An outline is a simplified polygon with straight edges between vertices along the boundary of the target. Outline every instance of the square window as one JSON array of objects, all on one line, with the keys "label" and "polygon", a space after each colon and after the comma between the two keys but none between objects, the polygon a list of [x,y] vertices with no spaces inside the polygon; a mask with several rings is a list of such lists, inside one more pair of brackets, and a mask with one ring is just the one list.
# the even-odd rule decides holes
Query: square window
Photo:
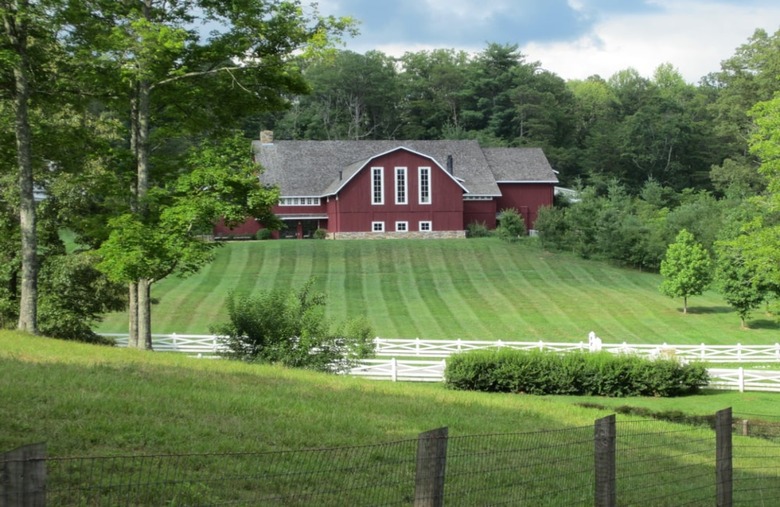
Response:
[{"label": "square window", "polygon": [[419,224],[419,231],[422,232],[428,232],[432,231],[432,222],[430,221],[420,221]]},{"label": "square window", "polygon": [[385,228],[384,227],[384,222],[378,221],[376,222],[372,222],[372,232],[384,232]]},{"label": "square window", "polygon": [[396,228],[396,232],[407,232],[408,230],[408,222],[404,221],[399,221],[395,223]]}]

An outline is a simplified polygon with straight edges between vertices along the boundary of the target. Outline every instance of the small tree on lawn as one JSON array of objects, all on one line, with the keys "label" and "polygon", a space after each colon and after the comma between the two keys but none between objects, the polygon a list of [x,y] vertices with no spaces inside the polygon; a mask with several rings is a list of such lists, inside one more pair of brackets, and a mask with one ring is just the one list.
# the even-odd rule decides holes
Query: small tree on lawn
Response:
[{"label": "small tree on lawn", "polygon": [[309,280],[298,292],[292,291],[274,290],[253,296],[229,296],[227,301],[229,321],[212,329],[220,338],[228,350],[226,357],[254,362],[280,364],[290,367],[305,368],[333,372],[345,371],[351,368],[357,360],[372,356],[374,352],[373,330],[364,319],[351,320],[332,328],[325,317],[325,295],[312,290],[313,281]]},{"label": "small tree on lawn", "polygon": [[767,291],[767,286],[751,264],[747,261],[742,249],[739,244],[739,240],[717,243],[716,280],[720,291],[729,305],[735,308],[741,320],[741,328],[747,329],[747,319],[751,311],[756,308],[764,301]]},{"label": "small tree on lawn", "polygon": [[674,243],[670,244],[666,251],[665,258],[661,261],[660,272],[664,279],[659,289],[665,296],[683,298],[683,313],[687,313],[687,300],[689,296],[702,294],[711,282],[711,262],[707,252],[700,243],[696,242],[692,234],[683,228],[678,234]]}]

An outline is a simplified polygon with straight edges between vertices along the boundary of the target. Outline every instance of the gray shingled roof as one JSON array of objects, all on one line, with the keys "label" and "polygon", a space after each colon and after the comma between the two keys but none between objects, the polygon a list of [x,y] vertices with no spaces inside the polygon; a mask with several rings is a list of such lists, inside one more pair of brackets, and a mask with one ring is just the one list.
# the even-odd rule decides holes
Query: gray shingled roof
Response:
[{"label": "gray shingled roof", "polygon": [[[540,149],[482,149],[476,141],[465,140],[415,141],[294,141],[278,140],[271,144],[262,144],[258,141],[253,142],[252,147],[255,159],[264,169],[261,179],[263,183],[278,185],[283,196],[304,196],[319,197],[332,194],[375,156],[400,148],[406,148],[432,158],[443,168],[447,168],[447,158],[450,154],[453,159],[453,174],[472,195],[498,196],[500,192],[496,182],[504,180],[497,176],[514,176],[511,181],[558,181]],[[522,180],[516,178],[524,174],[522,168],[526,166],[525,159],[529,160],[529,169]],[[510,150],[519,156],[519,160],[513,160],[510,153],[501,150]],[[490,150],[490,157],[485,157]],[[496,168],[490,169],[494,163]]]},{"label": "gray shingled roof", "polygon": [[497,182],[524,182],[557,183],[558,179],[541,148],[484,148],[483,150]]}]

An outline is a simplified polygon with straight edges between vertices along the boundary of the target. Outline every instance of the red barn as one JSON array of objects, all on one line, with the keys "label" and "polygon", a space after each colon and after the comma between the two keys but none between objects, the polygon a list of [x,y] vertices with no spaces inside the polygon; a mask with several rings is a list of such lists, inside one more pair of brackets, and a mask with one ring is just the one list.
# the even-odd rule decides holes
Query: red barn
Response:
[{"label": "red barn", "polygon": [[[553,204],[554,185],[559,181],[540,148],[483,148],[474,140],[408,141],[273,141],[271,132],[263,132],[260,140],[252,143],[253,156],[263,169],[261,182],[279,187],[282,197],[273,211],[288,227],[280,233],[282,237],[309,237],[316,228],[326,229],[330,238],[437,237],[464,237],[467,224],[474,222],[484,223],[488,228],[495,228],[498,212],[514,207],[524,218],[528,229],[532,229],[539,208]],[[219,223],[215,228],[215,237],[252,234],[263,226],[251,220],[238,228],[230,229]]]}]

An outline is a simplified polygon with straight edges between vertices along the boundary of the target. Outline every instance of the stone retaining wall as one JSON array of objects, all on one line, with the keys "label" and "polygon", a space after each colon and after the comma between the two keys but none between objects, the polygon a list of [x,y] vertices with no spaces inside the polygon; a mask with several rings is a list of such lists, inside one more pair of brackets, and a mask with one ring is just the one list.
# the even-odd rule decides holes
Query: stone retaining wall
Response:
[{"label": "stone retaining wall", "polygon": [[328,233],[327,239],[420,239],[466,239],[466,231],[462,230],[460,231],[436,231],[420,232],[416,231],[404,232],[350,232]]}]

